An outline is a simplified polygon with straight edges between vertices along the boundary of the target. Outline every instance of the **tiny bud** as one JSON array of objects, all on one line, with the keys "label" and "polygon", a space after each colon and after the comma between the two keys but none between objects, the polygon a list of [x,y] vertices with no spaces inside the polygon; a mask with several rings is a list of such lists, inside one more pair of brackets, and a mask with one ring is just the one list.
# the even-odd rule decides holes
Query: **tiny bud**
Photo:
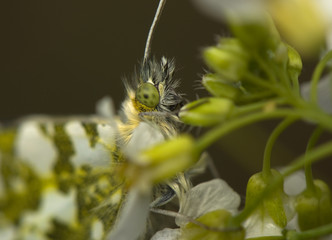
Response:
[{"label": "tiny bud", "polygon": [[289,74],[293,77],[298,78],[299,74],[300,75],[302,68],[302,62],[301,58],[299,54],[295,49],[288,45],[287,44],[288,60],[288,68]]},{"label": "tiny bud", "polygon": [[196,126],[211,126],[219,123],[225,120],[230,114],[234,106],[233,102],[228,99],[222,98],[214,98],[203,98],[190,103],[184,106],[181,110],[179,114],[181,120],[185,123],[190,124]]},{"label": "tiny bud", "polygon": [[274,52],[277,48],[280,42],[280,36],[270,16],[262,14],[256,21],[246,22],[236,19],[237,18],[230,19],[231,27],[233,33],[243,44],[248,50],[252,51],[261,52],[272,51]]},{"label": "tiny bud", "polygon": [[[286,213],[284,207],[284,202],[287,198],[286,194],[283,191],[283,184],[279,184],[281,185],[276,189],[262,201],[262,203],[257,209],[256,213],[260,215],[261,221],[263,222],[270,218],[271,218],[277,227],[284,228],[287,224],[287,218]],[[276,177],[280,176],[279,172],[275,170],[271,170],[271,174],[268,178],[264,177],[262,172],[256,174],[252,176],[249,180],[247,185],[246,198],[246,205],[254,201],[266,188]]]},{"label": "tiny bud", "polygon": [[226,98],[233,100],[236,99],[239,94],[241,93],[239,89],[226,82],[222,80],[222,78],[214,74],[206,74],[203,78],[202,83],[208,92],[209,91],[213,96],[217,97]]},{"label": "tiny bud", "polygon": [[248,61],[248,55],[244,49],[239,41],[235,39],[227,39],[223,38],[225,39],[221,39],[220,44],[216,47],[209,47],[205,49],[203,53],[204,59],[209,68],[210,68],[214,71],[219,74],[224,78],[230,81],[239,81],[247,69]]},{"label": "tiny bud", "polygon": [[298,215],[298,222],[299,226],[302,231],[312,229],[332,222],[332,215],[331,196],[331,192],[329,188],[323,181],[319,180],[315,180],[314,183],[315,187],[315,191],[306,190],[297,196],[295,203],[295,208]]}]

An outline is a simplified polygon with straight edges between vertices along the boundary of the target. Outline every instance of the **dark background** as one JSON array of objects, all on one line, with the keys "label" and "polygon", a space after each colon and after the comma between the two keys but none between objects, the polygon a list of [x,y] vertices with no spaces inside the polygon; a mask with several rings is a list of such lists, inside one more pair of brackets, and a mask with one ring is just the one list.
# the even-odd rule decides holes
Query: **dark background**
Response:
[{"label": "dark background", "polygon": [[[0,78],[0,120],[5,123],[26,115],[37,113],[56,115],[91,114],[94,110],[96,101],[106,95],[110,95],[118,107],[124,97],[124,89],[121,78],[125,76],[130,76],[138,62],[142,59],[147,34],[158,4],[158,0],[120,1],[105,0],[95,1],[79,0],[73,1],[63,0],[53,1],[33,0],[9,1],[10,6],[4,6],[5,27],[2,31]],[[200,50],[205,46],[214,44],[217,35],[225,36],[229,35],[227,29],[219,23],[215,22],[200,14],[188,0],[168,0],[153,40],[152,53],[158,57],[164,56],[175,57],[178,69],[176,76],[182,80],[181,91],[187,94],[188,99],[193,100],[198,96],[206,95],[203,90],[194,89],[204,70],[204,65],[200,56]],[[264,145],[269,134],[278,121],[259,124],[239,130],[227,136],[209,150],[218,167],[221,177],[243,195],[248,178],[254,173],[260,170]],[[312,128],[309,124],[297,124],[282,135],[273,152],[272,165],[279,166],[290,161],[303,152]],[[329,181],[330,169],[325,162],[317,164],[315,172],[322,178]],[[305,64],[303,78],[311,72],[310,64]],[[194,130],[195,135],[203,131]],[[201,180],[209,178],[205,176]]]}]

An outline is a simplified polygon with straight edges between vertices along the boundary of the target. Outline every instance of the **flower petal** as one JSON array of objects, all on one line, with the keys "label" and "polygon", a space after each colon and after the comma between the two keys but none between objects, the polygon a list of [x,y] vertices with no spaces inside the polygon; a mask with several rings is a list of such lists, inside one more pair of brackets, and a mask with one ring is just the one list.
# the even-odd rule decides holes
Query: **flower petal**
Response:
[{"label": "flower petal", "polygon": [[[332,75],[330,74],[329,74],[325,76],[319,81],[317,88],[318,93],[317,94],[319,107],[321,108],[328,113],[332,113],[332,97],[331,93],[332,87],[331,81],[332,83]],[[310,82],[306,82],[306,83],[301,84],[301,94],[307,101],[310,97]],[[332,41],[331,44],[332,46]]]},{"label": "flower petal", "polygon": [[250,0],[252,1],[244,0],[203,0],[205,1],[199,0],[193,0],[194,4],[203,12],[212,17],[219,20],[225,20],[225,18],[229,16],[226,14],[231,14],[234,16],[241,16],[242,20],[255,19],[261,15],[261,11],[263,10],[262,5],[262,0]]},{"label": "flower petal", "polygon": [[115,225],[114,229],[110,232],[106,238],[107,240],[111,240],[115,239],[120,240],[137,239],[144,231],[146,227],[146,221],[148,216],[151,193],[143,191],[139,186],[136,186],[131,189],[128,194],[127,200],[124,204],[123,208],[121,210],[119,218]]},{"label": "flower petal", "polygon": [[[202,183],[190,189],[187,193],[180,197],[180,208],[179,213],[190,217],[197,218],[207,213],[215,210],[222,209],[226,210],[234,214],[237,210],[240,204],[240,197],[224,180],[220,179],[215,179],[210,181]],[[183,226],[188,223],[188,221],[180,217],[175,219],[178,226]]]},{"label": "flower petal", "polygon": [[157,232],[150,240],[177,240],[180,236],[180,229],[172,229],[166,228],[162,230]]},{"label": "flower petal", "polygon": [[246,230],[246,239],[249,238],[259,237],[270,236],[281,236],[282,234],[282,228],[277,225],[271,217],[267,216],[264,219],[264,221],[262,221],[262,217],[260,213],[256,212],[253,214],[245,221],[244,226]]}]

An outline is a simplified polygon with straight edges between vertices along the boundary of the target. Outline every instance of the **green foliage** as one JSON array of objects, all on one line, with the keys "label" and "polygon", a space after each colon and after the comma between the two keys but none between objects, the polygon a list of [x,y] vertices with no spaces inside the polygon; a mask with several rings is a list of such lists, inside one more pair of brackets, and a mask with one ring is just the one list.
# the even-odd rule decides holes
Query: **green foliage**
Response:
[{"label": "green foliage", "polygon": [[[318,236],[325,234],[319,227],[331,223],[332,211],[330,192],[329,187],[320,181],[314,181],[316,192],[309,188],[296,198],[296,210],[292,204],[292,199],[283,192],[283,178],[306,166],[307,182],[308,187],[313,180],[308,173],[312,163],[332,154],[331,142],[318,146],[311,146],[306,153],[287,165],[285,171],[281,173],[270,169],[270,156],[272,147],[278,137],[291,123],[301,120],[315,124],[325,131],[332,132],[332,117],[320,108],[317,102],[317,85],[327,63],[332,57],[332,52],[326,54],[318,64],[311,81],[310,101],[305,100],[300,93],[299,77],[303,68],[301,57],[295,49],[281,40],[280,36],[270,17],[264,16],[261,21],[251,22],[237,21],[236,17],[228,19],[234,38],[220,38],[216,46],[208,47],[203,51],[203,58],[210,71],[203,76],[202,84],[213,97],[200,99],[186,105],[181,110],[180,117],[186,123],[196,126],[213,127],[197,140],[195,150],[197,154],[202,152],[209,146],[220,139],[229,132],[259,121],[270,119],[285,119],[271,136],[264,159],[263,172],[253,175],[248,182],[245,208],[236,215],[229,218],[224,227],[239,227],[246,221],[256,214],[263,225],[266,219],[272,219],[272,224],[281,229],[285,228],[293,216],[295,209],[299,217],[299,225],[304,232],[291,234],[293,239],[301,239],[300,234],[307,236],[304,230],[319,229],[313,235]],[[263,236],[251,239],[285,239],[281,232],[275,236]],[[197,239],[186,234],[187,239]],[[332,226],[326,232],[332,233]],[[205,222],[209,226],[210,222]]]}]

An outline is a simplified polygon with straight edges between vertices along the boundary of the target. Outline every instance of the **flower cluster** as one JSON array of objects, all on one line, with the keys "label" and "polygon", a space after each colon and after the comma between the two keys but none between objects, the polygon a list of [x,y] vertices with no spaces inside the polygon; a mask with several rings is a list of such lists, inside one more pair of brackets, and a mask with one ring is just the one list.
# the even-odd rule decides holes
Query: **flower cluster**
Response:
[{"label": "flower cluster", "polygon": [[[272,133],[266,144],[263,162],[262,171],[252,176],[248,181],[244,208],[240,209],[240,197],[223,180],[217,179],[202,183],[188,190],[177,192],[180,206],[178,213],[173,213],[178,229],[167,228],[154,234],[152,240],[227,239],[285,239],[289,240],[310,239],[325,239],[332,236],[332,208],[331,190],[326,182],[314,178],[311,169],[312,164],[332,154],[332,141],[316,146],[317,141],[323,131],[332,132],[332,118],[328,113],[332,111],[321,104],[320,94],[322,74],[332,56],[332,52],[328,52],[330,43],[329,38],[331,23],[326,11],[332,7],[327,1],[283,1],[279,0],[263,1],[246,1],[208,0],[206,1],[195,1],[200,7],[211,15],[227,21],[233,36],[220,38],[216,46],[207,47],[202,54],[204,60],[210,71],[203,76],[202,83],[211,96],[193,101],[182,108],[179,115],[183,122],[194,126],[211,127],[208,131],[194,142],[193,156],[199,156],[205,149],[228,133],[243,126],[267,119],[278,119],[282,120]],[[272,169],[270,165],[271,150],[279,135],[291,124],[300,120],[315,124],[317,128],[309,139],[306,152],[280,170]],[[324,55],[317,65],[305,95],[299,77],[303,67],[301,58],[317,54],[317,49],[326,48]],[[324,14],[319,11],[324,4]],[[301,169],[305,171],[296,172]]]}]

